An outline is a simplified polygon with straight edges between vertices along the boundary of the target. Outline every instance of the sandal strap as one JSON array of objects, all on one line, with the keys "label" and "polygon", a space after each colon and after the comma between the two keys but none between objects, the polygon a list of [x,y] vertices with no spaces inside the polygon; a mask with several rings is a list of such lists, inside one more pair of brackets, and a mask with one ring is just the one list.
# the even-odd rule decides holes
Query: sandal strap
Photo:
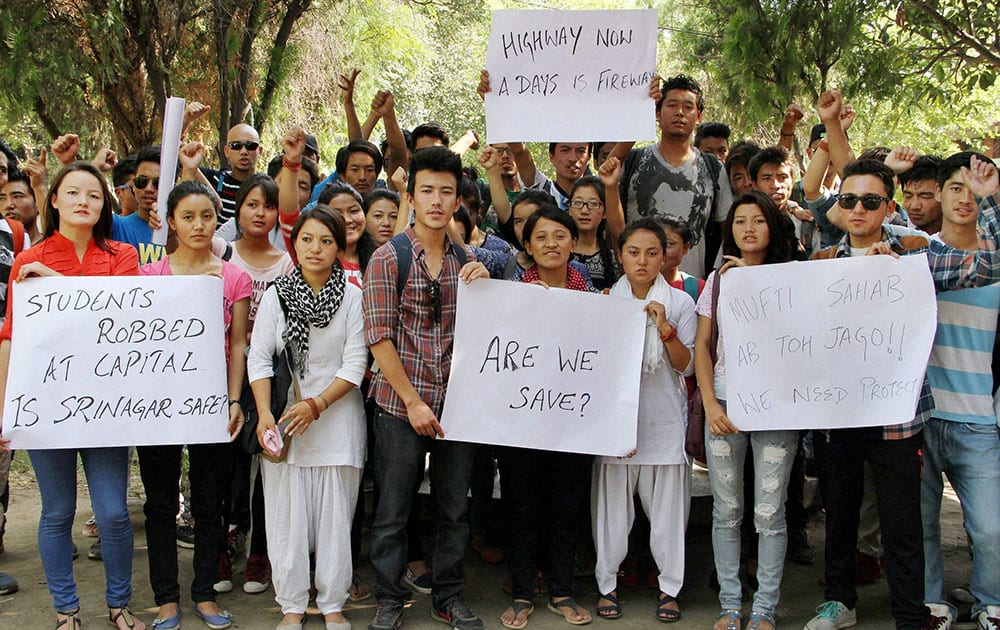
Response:
[{"label": "sandal strap", "polygon": [[610,602],[615,605],[620,605],[620,602],[614,590],[606,594],[601,594],[600,597]]},{"label": "sandal strap", "polygon": [[111,624],[117,626],[119,619],[123,618],[128,628],[132,629],[136,627],[136,621],[132,612],[128,608],[127,606],[122,606],[116,614],[112,614],[109,609],[109,617]]},{"label": "sandal strap", "polygon": [[727,620],[726,630],[734,630],[739,627],[739,622],[742,617],[740,610],[730,609],[723,609],[717,617],[717,621],[726,618]]},{"label": "sandal strap", "polygon": [[78,616],[80,613],[80,607],[72,611],[62,612],[57,611],[57,614],[64,615],[66,616],[61,620],[57,621],[55,628],[58,629],[70,623],[71,623],[71,630],[77,630],[75,629],[83,626]]},{"label": "sandal strap", "polygon": [[533,608],[533,602],[513,600],[511,607],[514,612],[515,618],[522,612],[529,609]]}]

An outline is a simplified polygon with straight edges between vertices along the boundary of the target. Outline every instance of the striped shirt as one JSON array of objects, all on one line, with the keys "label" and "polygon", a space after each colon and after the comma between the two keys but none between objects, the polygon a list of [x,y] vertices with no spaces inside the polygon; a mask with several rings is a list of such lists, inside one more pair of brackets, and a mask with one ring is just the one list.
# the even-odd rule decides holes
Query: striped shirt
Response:
[{"label": "striped shirt", "polygon": [[236,215],[236,199],[238,191],[243,182],[237,179],[233,176],[231,171],[218,171],[202,167],[201,169],[212,188],[215,189],[221,201],[222,208],[219,214],[219,223],[221,224],[232,218]]}]

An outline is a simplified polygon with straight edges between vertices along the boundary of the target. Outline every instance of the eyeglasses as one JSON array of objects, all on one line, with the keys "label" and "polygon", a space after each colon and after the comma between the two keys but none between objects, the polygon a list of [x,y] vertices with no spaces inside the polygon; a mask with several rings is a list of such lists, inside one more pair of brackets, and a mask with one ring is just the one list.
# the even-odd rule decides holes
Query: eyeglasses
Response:
[{"label": "eyeglasses", "polygon": [[231,149],[235,151],[241,151],[245,147],[249,151],[256,151],[260,147],[260,143],[251,141],[245,142],[239,141],[228,142],[227,146]]},{"label": "eyeglasses", "polygon": [[509,147],[505,146],[501,147],[494,147],[495,150],[501,155],[507,155],[511,154],[511,151]]},{"label": "eyeglasses", "polygon": [[135,176],[132,183],[133,187],[139,190],[146,189],[151,182],[155,189],[158,189],[160,178],[158,177],[151,178],[144,175]]},{"label": "eyeglasses", "polygon": [[431,309],[432,317],[435,323],[441,323],[441,292],[440,281],[436,280],[430,280],[426,291],[429,305]]},{"label": "eyeglasses", "polygon": [[883,202],[892,201],[889,197],[872,194],[867,194],[860,196],[849,193],[847,194],[841,194],[837,196],[838,203],[844,210],[854,210],[859,200],[866,211],[875,211],[879,210]]},{"label": "eyeglasses", "polygon": [[591,210],[597,210],[604,206],[602,202],[595,200],[586,201],[580,200],[575,200],[570,202],[570,207],[574,208],[579,210],[585,207]]}]

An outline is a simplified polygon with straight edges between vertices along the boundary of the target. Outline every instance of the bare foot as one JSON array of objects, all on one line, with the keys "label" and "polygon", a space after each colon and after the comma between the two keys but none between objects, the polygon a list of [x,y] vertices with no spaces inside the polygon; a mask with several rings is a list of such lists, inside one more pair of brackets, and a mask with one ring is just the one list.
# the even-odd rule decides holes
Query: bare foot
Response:
[{"label": "bare foot", "polygon": [[[519,599],[515,599],[513,606],[509,607],[502,613],[500,618],[503,626],[508,628],[517,629],[525,627],[529,616],[533,613],[534,609],[531,601]],[[518,607],[516,611],[514,606]]]},{"label": "bare foot", "polygon": [[121,630],[146,630],[146,625],[134,617],[129,609],[127,608],[109,608],[109,619],[111,623]]},{"label": "bare foot", "polygon": [[549,606],[550,610],[563,616],[568,623],[575,625],[584,625],[591,622],[592,618],[589,612],[578,604],[574,606],[558,605],[570,600],[570,597],[561,597],[557,598],[553,597]]}]

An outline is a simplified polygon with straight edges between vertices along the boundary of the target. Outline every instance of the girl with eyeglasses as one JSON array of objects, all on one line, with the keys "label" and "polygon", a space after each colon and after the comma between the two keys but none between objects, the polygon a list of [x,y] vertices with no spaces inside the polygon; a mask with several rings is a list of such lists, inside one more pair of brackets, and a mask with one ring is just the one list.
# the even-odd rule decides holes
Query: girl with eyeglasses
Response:
[{"label": "girl with eyeglasses", "polygon": [[577,180],[570,191],[569,214],[576,222],[579,232],[579,238],[573,252],[573,259],[586,265],[594,285],[601,291],[609,289],[619,277],[613,249],[608,237],[607,223],[605,219],[605,186],[599,176],[586,176]]}]

